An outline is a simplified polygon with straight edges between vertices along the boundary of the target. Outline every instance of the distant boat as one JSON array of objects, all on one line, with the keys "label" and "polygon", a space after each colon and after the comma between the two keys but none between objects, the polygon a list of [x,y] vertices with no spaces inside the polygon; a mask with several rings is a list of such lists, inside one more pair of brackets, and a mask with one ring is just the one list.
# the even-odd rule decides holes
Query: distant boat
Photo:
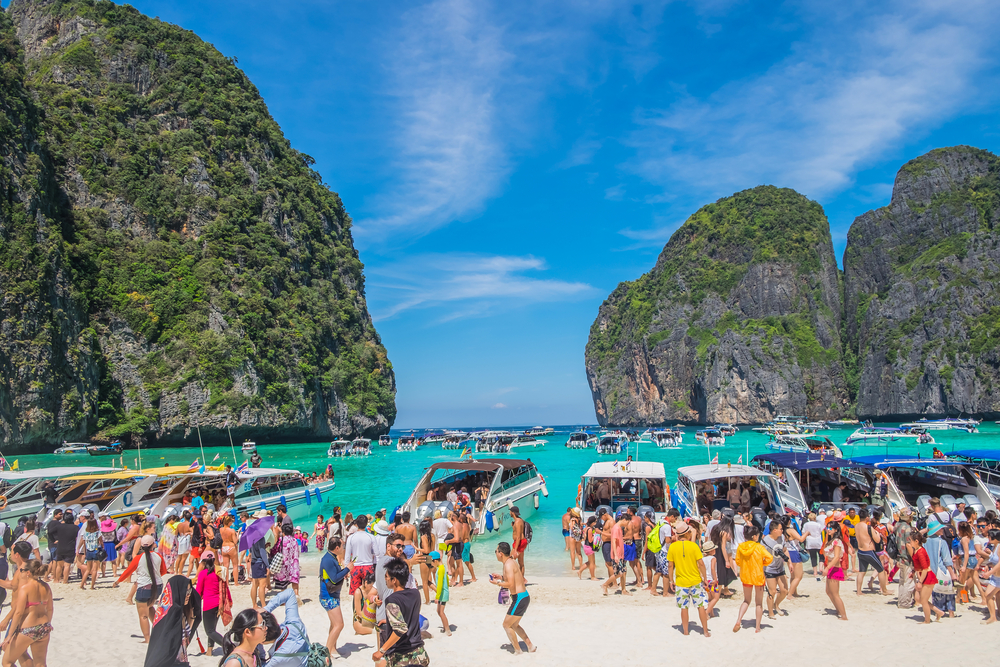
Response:
[{"label": "distant boat", "polygon": [[248,453],[256,451],[256,443],[252,441],[243,441],[241,448],[243,452]]},{"label": "distant boat", "polygon": [[338,440],[331,443],[327,453],[328,457],[338,457],[347,456],[352,442],[345,440]]},{"label": "distant boat", "polygon": [[53,452],[55,454],[88,454],[89,443],[72,443],[64,441],[62,445]]},{"label": "distant boat", "polygon": [[725,444],[725,438],[720,430],[715,428],[697,431],[695,435],[696,440],[704,444],[721,446]]},{"label": "distant boat", "polygon": [[571,433],[566,443],[566,447],[576,449],[585,449],[597,444],[599,439],[593,434],[583,431],[577,431],[572,433]]},{"label": "distant boat", "polygon": [[91,455],[97,456],[104,455],[120,455],[123,450],[122,444],[119,442],[115,442],[108,445],[89,445],[87,448],[87,452]]},{"label": "distant boat", "polygon": [[379,438],[379,446],[390,446],[392,441],[390,435],[381,435]]},{"label": "distant boat", "polygon": [[627,442],[627,438],[617,435],[606,435],[601,437],[596,447],[597,453],[600,454],[617,454],[621,453],[622,449],[623,440]]},{"label": "distant boat", "polygon": [[361,438],[356,438],[351,444],[349,452],[350,456],[366,456],[371,454],[371,442],[369,439]]},{"label": "distant boat", "polygon": [[676,429],[670,429],[666,430],[653,430],[648,433],[649,440],[659,448],[678,448],[682,445],[683,431]]}]

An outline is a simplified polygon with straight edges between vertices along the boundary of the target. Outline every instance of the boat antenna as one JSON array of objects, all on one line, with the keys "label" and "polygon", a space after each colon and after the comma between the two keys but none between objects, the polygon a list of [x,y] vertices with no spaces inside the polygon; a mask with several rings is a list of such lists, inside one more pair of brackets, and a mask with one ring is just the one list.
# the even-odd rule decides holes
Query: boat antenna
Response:
[{"label": "boat antenna", "polygon": [[235,449],[233,441],[231,434],[231,430],[228,423],[228,418],[225,423],[225,426],[227,430],[230,441],[234,462],[234,467],[240,467],[235,453]]}]

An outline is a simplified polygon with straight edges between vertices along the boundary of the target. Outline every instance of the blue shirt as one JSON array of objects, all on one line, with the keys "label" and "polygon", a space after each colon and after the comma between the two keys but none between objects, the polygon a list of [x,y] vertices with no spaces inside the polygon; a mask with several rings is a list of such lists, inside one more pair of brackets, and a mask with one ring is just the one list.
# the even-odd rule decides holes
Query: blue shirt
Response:
[{"label": "blue shirt", "polygon": [[341,568],[339,563],[335,555],[327,550],[321,560],[320,575],[320,599],[331,599],[332,597],[328,592],[324,580],[328,579],[334,582],[341,581],[349,572],[349,568]]},{"label": "blue shirt", "polygon": [[937,574],[939,567],[944,568],[953,565],[951,553],[945,540],[940,537],[930,537],[924,545],[930,560],[930,570]]},{"label": "blue shirt", "polygon": [[268,658],[264,667],[305,667],[310,643],[306,629],[300,618],[294,589],[290,586],[265,605],[265,610],[272,613],[280,606],[284,606],[284,622],[280,623],[281,633],[267,653]]}]

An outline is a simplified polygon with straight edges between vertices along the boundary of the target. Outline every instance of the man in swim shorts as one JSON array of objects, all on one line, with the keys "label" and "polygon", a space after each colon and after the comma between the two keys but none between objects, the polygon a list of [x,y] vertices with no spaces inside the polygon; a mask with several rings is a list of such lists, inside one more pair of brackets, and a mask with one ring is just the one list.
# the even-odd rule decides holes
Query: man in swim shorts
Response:
[{"label": "man in swim shorts", "polygon": [[503,622],[503,627],[515,654],[523,654],[518,638],[524,639],[527,652],[535,652],[537,648],[530,640],[520,624],[522,618],[528,607],[530,600],[521,569],[511,556],[511,546],[505,542],[500,542],[495,552],[496,558],[502,565],[503,571],[502,575],[489,574],[490,581],[499,587],[508,589],[511,599],[511,603]]},{"label": "man in swim shorts", "polygon": [[[856,580],[856,589],[857,595],[861,595],[865,575],[869,567],[873,568],[879,579],[882,595],[888,595],[886,574],[877,551],[883,550],[882,536],[871,528],[869,512],[863,508],[856,512],[859,520],[855,527],[855,536],[858,547],[857,560],[860,574]],[[876,538],[878,542],[877,547],[875,542]]]},{"label": "man in swim shorts", "polygon": [[516,558],[521,570],[523,576],[525,570],[524,559],[524,554],[528,546],[528,542],[525,536],[524,526],[525,522],[520,516],[520,511],[517,506],[513,506],[510,511],[511,513],[513,529],[513,545],[512,558]]}]

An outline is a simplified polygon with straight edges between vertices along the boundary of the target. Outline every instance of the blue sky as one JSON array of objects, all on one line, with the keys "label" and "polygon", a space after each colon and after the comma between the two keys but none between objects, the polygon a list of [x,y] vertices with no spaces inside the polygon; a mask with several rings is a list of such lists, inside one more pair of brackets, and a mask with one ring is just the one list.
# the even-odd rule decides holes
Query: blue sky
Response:
[{"label": "blue sky", "polygon": [[294,146],[316,158],[316,167],[353,215],[355,239],[366,267],[368,302],[397,374],[398,427],[595,422],[582,361],[587,335],[601,301],[620,281],[634,279],[650,268],[671,233],[700,205],[763,182],[796,189],[825,206],[839,258],[853,217],[888,202],[894,173],[903,162],[935,147],[966,143],[998,152],[998,14],[989,2],[671,2],[442,0],[423,3],[139,0],[132,4],[145,13],[193,30],[239,64],[255,83]]}]

